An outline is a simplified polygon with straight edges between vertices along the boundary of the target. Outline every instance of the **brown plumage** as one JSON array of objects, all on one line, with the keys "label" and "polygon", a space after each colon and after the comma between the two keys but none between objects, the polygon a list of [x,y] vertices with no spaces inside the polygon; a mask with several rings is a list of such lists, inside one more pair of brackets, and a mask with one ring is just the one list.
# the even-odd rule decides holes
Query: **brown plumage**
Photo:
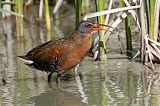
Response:
[{"label": "brown plumage", "polygon": [[22,56],[17,56],[20,57],[27,65],[32,66],[39,70],[45,71],[50,73],[48,76],[48,81],[50,81],[53,73],[56,72],[57,72],[57,83],[60,83],[60,76],[67,71],[73,68],[86,56],[89,51],[90,47],[90,38],[92,34],[93,31],[101,30],[105,30],[104,29],[99,27],[100,26],[107,26],[105,25],[95,24],[91,22],[86,21],[82,21],[75,30],[69,37],[59,39],[54,41],[52,40],[36,47],[29,51],[26,55]]}]

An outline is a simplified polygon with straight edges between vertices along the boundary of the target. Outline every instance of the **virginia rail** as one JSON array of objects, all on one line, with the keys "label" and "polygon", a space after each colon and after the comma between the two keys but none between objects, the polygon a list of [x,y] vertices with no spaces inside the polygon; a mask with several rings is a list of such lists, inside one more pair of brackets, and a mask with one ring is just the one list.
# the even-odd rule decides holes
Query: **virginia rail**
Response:
[{"label": "virginia rail", "polygon": [[103,28],[106,27],[110,28],[108,27],[110,26],[100,24],[96,24],[88,21],[81,21],[75,30],[70,36],[56,40],[52,40],[38,46],[29,51],[26,55],[22,56],[17,56],[20,57],[28,66],[32,66],[37,69],[43,71],[50,72],[50,74],[48,76],[48,81],[50,81],[54,72],[57,72],[57,77],[56,82],[59,83],[60,83],[60,76],[64,73],[73,68],[79,63],[80,63],[82,59],[86,56],[90,49],[90,38],[92,34],[92,32],[100,30],[107,30]]}]

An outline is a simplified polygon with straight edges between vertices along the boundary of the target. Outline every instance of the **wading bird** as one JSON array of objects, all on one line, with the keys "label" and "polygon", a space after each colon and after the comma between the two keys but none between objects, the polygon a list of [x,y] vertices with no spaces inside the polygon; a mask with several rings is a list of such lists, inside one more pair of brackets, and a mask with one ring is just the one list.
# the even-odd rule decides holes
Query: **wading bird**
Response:
[{"label": "wading bird", "polygon": [[[90,38],[93,32],[100,30],[105,30],[107,31],[110,26],[100,24],[96,24],[88,21],[83,21],[79,23],[79,24],[72,34],[70,36],[56,40],[52,40],[38,46],[29,51],[26,55],[22,56],[17,56],[20,58],[24,61],[26,65],[31,66],[39,70],[49,72],[51,73],[48,76],[48,81],[51,81],[52,75],[55,71],[57,73],[57,77],[56,82],[59,83],[60,83],[60,76],[69,70],[73,68],[78,64],[80,63],[83,58],[87,55],[90,49]],[[104,28],[106,27],[107,29]]]}]

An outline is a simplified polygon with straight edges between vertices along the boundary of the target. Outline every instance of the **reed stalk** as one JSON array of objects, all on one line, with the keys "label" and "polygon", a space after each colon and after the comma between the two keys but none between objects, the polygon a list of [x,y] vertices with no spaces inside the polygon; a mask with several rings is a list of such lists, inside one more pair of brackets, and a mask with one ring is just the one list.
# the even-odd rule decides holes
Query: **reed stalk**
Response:
[{"label": "reed stalk", "polygon": [[45,11],[45,15],[46,21],[46,27],[49,32],[51,30],[50,17],[49,8],[48,4],[48,0],[44,0],[45,9],[44,7]]},{"label": "reed stalk", "polygon": [[81,20],[81,16],[82,8],[82,0],[75,0],[75,5],[76,9],[75,7],[76,11],[75,10],[76,13],[76,27],[78,25]]},{"label": "reed stalk", "polygon": [[[143,5],[146,6],[146,12],[147,12],[147,19],[150,20],[150,16],[149,16],[150,13],[149,12],[150,12],[150,5],[149,5],[149,0],[145,0],[145,2],[146,4]],[[147,24],[150,25],[150,21],[148,21],[148,23]],[[144,3],[144,1],[142,3]],[[149,26],[148,26],[149,27]],[[149,29],[149,28],[148,28]]]},{"label": "reed stalk", "polygon": [[[128,13],[128,15],[125,19],[124,24],[125,24],[126,38],[127,52],[127,54],[128,56],[132,56],[132,53],[127,51],[130,51],[132,50],[132,42],[131,35],[131,31],[130,26],[131,28],[130,21],[130,16]],[[121,7],[125,7],[125,4],[123,0],[119,0],[120,5]]]},{"label": "reed stalk", "polygon": [[[16,26],[17,34],[17,38],[23,38],[24,34],[23,36],[23,17],[17,16],[16,17]],[[21,14],[23,14],[23,0],[16,0],[16,13]]]},{"label": "reed stalk", "polygon": [[47,30],[47,39],[45,40],[50,41],[51,39],[51,31],[49,30]]},{"label": "reed stalk", "polygon": [[130,23],[130,15],[128,15],[125,19],[125,25],[126,33],[126,37],[127,49],[127,55],[132,57],[132,53],[130,52],[128,52],[128,50],[131,51],[132,51],[132,44],[131,31],[130,26],[131,28]]},{"label": "reed stalk", "polygon": [[141,5],[140,12],[140,18],[141,22],[140,20],[141,24],[141,52],[140,50],[141,54],[140,58],[141,56],[140,62],[141,60],[141,63],[145,64],[147,56],[146,55],[146,45],[144,41],[144,37],[147,33],[147,29],[146,29],[148,26],[147,20],[145,16],[146,12],[145,7],[145,1],[143,1]]},{"label": "reed stalk", "polygon": [[[104,33],[103,31],[99,31],[98,34],[99,32],[99,59],[102,60],[107,60],[106,49],[104,35],[103,37]],[[95,0],[96,8],[97,11],[103,11],[105,6],[105,0]],[[105,18],[104,20],[104,15],[100,15],[102,16],[98,16],[98,19],[97,17],[98,21],[99,24],[104,24],[105,20],[104,22]]]},{"label": "reed stalk", "polygon": [[[0,27],[2,24],[1,25],[2,21],[1,23],[2,18],[2,13],[0,11]],[[3,1],[0,0],[0,10],[2,7],[2,3],[1,2]]]},{"label": "reed stalk", "polygon": [[[160,23],[159,22],[159,19],[160,19],[160,0],[157,0],[155,1],[154,16],[155,18],[154,18],[154,32],[153,31],[154,39],[156,42],[158,37],[158,28]],[[159,24],[158,24],[159,23]]]},{"label": "reed stalk", "polygon": [[153,39],[154,37],[153,38],[154,25],[154,8],[155,0],[150,0],[149,8],[150,6],[149,10],[150,8],[149,13],[149,18],[150,16],[149,21],[149,37]]},{"label": "reed stalk", "polygon": [[[4,10],[11,11],[11,5],[7,4],[3,4],[3,7],[2,7]],[[10,13],[2,12],[2,18],[8,18],[12,15]],[[10,2],[10,0],[5,0],[5,2]]]},{"label": "reed stalk", "polygon": [[43,7],[44,5],[43,0],[40,0],[39,9],[39,19],[38,20],[40,24],[42,22],[43,12]]},{"label": "reed stalk", "polygon": [[[109,3],[108,10],[111,10],[113,4],[113,0],[110,0]],[[109,21],[110,14],[107,14],[105,21],[106,26],[107,25]]]},{"label": "reed stalk", "polygon": [[63,0],[55,0],[56,2],[56,4],[53,10],[53,15],[55,15],[62,4],[63,2]]}]

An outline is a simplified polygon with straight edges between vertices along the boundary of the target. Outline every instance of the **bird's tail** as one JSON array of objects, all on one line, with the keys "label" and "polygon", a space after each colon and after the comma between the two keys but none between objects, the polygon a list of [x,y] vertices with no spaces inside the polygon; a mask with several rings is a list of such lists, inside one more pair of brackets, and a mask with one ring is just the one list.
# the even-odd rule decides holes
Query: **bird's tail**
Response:
[{"label": "bird's tail", "polygon": [[31,60],[25,55],[26,56],[17,56],[23,61],[24,61],[25,64],[29,65],[33,64],[33,61]]}]

